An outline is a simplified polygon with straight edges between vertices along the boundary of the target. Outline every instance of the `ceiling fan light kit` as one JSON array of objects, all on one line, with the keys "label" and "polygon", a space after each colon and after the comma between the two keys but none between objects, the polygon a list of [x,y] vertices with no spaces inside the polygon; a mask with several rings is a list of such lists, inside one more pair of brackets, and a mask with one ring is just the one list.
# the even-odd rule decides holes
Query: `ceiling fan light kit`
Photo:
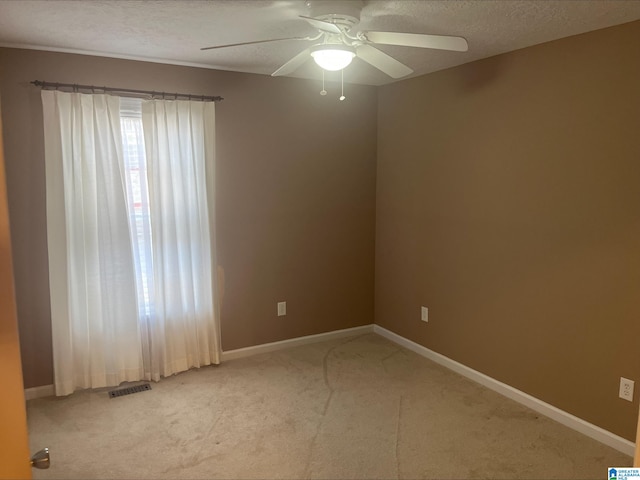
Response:
[{"label": "ceiling fan light kit", "polygon": [[324,71],[342,71],[356,57],[393,78],[401,78],[414,73],[412,69],[373,45],[392,45],[409,47],[463,52],[468,50],[468,43],[463,37],[395,32],[382,32],[359,30],[360,12],[363,6],[362,1],[310,0],[306,2],[311,16],[298,16],[317,30],[316,35],[308,37],[295,37],[261,40],[202,48],[204,50],[252,44],[285,41],[316,41],[322,39],[321,42],[306,48],[275,71],[271,76],[281,76],[290,74],[307,62],[310,56]]},{"label": "ceiling fan light kit", "polygon": [[325,45],[320,45],[312,48],[311,55],[318,66],[328,71],[338,71],[343,69],[351,63],[356,54],[353,48],[344,45],[334,44],[336,45],[329,44]]}]

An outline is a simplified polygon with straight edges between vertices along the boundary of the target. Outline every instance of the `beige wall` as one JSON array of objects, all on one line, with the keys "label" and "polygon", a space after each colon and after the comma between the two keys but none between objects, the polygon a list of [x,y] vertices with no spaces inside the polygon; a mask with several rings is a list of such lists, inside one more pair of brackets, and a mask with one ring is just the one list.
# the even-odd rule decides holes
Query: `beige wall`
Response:
[{"label": "beige wall", "polygon": [[636,446],[634,460],[634,466],[636,467],[640,467],[640,413],[639,415],[637,429],[636,438],[635,443],[636,441]]},{"label": "beige wall", "polygon": [[[620,375],[640,382],[640,95],[640,21],[629,24],[548,43],[383,87],[379,94],[376,235],[376,323],[425,346],[634,442],[640,392],[633,403],[617,398]],[[420,305],[429,306],[429,324],[420,321]]]},{"label": "beige wall", "polygon": [[[319,82],[75,55],[0,48],[0,91],[2,95],[10,217],[12,226],[17,304],[25,382],[26,387],[52,384],[50,313],[48,288],[42,119],[39,89],[28,84],[35,79],[53,81],[225,96],[225,100],[217,105],[217,233],[219,264],[226,270],[226,289],[222,314],[222,343],[225,350],[373,323],[374,228],[376,135],[376,89],[364,86],[347,86],[347,101],[339,102],[336,95],[319,96]],[[287,301],[287,317],[276,317],[276,302]]]}]

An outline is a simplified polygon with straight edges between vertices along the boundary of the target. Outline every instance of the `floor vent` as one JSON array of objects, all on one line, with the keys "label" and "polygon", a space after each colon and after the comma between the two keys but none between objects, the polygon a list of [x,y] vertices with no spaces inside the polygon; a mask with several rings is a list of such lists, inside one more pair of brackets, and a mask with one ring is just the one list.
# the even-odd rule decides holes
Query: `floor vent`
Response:
[{"label": "floor vent", "polygon": [[151,387],[149,383],[145,383],[140,385],[113,390],[108,392],[110,398],[114,398],[117,397],[131,394],[148,390],[151,390]]}]

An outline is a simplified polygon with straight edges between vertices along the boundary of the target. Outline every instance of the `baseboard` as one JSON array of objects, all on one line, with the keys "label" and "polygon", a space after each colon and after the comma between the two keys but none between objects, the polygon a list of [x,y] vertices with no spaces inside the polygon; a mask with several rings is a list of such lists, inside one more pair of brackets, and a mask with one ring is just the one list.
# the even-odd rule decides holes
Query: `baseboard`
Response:
[{"label": "baseboard", "polygon": [[275,351],[309,344],[369,333],[374,332],[374,326],[372,324],[362,326],[301,337],[248,347],[222,352],[222,361],[231,360]]},{"label": "baseboard", "polygon": [[529,408],[589,437],[609,446],[633,458],[635,451],[634,443],[586,421],[541,400],[451,359],[375,324],[372,331],[382,336],[461,375],[466,377]]},{"label": "baseboard", "polygon": [[38,398],[46,397],[55,395],[55,389],[53,384],[49,385],[46,385],[28,388],[24,390],[25,400],[30,400]]}]

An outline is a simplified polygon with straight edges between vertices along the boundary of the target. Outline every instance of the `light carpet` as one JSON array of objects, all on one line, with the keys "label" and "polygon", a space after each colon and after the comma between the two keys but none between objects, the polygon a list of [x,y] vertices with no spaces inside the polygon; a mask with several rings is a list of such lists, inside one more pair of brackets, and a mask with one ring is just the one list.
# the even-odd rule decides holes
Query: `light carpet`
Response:
[{"label": "light carpet", "polygon": [[196,369],[152,384],[152,390],[110,399],[106,390],[78,392],[66,398],[45,398],[28,401],[28,418],[32,452],[49,446],[53,465],[49,470],[34,470],[35,479],[212,479],[301,478],[336,479],[382,478],[465,479],[605,479],[608,466],[631,466],[632,459],[442,367],[373,333],[224,362],[219,366]]}]

